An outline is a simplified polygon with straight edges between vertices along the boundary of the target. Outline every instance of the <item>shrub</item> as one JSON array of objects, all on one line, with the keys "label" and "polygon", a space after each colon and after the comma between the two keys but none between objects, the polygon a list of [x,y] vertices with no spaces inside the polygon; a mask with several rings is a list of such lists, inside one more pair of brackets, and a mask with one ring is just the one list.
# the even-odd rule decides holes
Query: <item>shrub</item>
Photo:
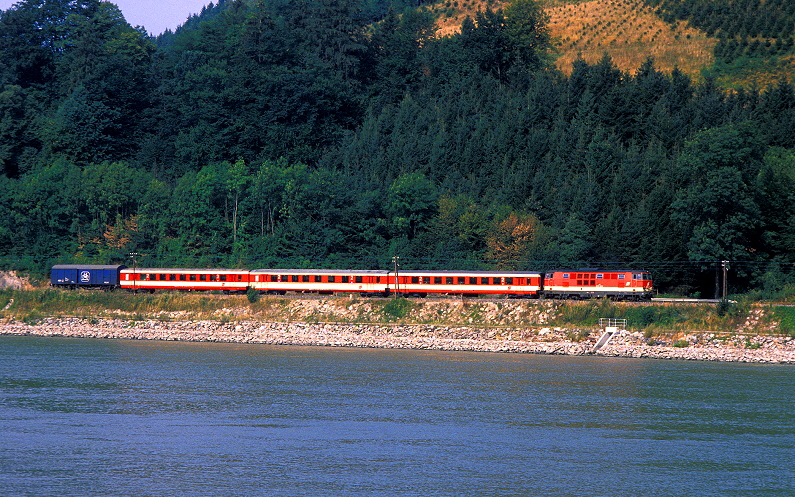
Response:
[{"label": "shrub", "polygon": [[383,312],[385,316],[398,319],[404,318],[410,310],[412,306],[411,302],[401,296],[390,300],[383,306]]},{"label": "shrub", "polygon": [[253,304],[258,302],[260,297],[259,291],[252,287],[248,287],[246,293],[247,298],[249,302]]},{"label": "shrub", "polygon": [[722,298],[718,303],[716,307],[716,312],[719,317],[723,317],[727,315],[732,313],[735,309],[736,305],[732,302],[725,298]]},{"label": "shrub", "polygon": [[681,348],[685,348],[689,346],[689,342],[687,340],[681,339],[673,342],[672,346],[674,347]]}]

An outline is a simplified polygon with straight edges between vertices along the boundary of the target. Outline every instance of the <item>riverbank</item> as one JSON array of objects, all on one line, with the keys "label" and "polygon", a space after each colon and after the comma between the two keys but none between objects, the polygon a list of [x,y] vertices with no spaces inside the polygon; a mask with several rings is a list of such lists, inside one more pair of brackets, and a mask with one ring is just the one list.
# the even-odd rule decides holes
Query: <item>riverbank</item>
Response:
[{"label": "riverbank", "polygon": [[668,342],[662,338],[649,339],[639,332],[620,331],[604,346],[595,351],[598,334],[558,328],[500,328],[457,326],[386,324],[317,323],[244,321],[228,322],[216,320],[182,321],[138,320],[82,318],[45,318],[35,324],[13,321],[0,324],[0,335],[50,336],[83,338],[248,343],[279,345],[384,348],[389,349],[420,349],[564,355],[647,358],[782,364],[795,364],[795,338],[777,336],[727,337],[709,333],[692,333],[674,342]]}]

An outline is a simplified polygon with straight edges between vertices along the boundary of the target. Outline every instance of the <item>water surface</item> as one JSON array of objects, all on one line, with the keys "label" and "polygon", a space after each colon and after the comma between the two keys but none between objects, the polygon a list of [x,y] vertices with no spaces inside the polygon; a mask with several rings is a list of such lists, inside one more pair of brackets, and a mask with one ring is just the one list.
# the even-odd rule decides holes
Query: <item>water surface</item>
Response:
[{"label": "water surface", "polygon": [[506,354],[413,351],[20,337],[0,337],[0,486],[2,495],[69,496],[334,495],[709,496],[794,495],[795,479],[795,368],[786,366]]}]

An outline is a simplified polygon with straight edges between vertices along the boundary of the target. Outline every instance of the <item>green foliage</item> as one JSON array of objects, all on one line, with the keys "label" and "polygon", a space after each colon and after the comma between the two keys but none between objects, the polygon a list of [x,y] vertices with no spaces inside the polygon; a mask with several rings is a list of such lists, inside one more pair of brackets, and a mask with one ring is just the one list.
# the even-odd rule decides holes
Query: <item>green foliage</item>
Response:
[{"label": "green foliage", "polygon": [[724,317],[732,314],[736,312],[736,304],[728,299],[724,298],[719,301],[716,306],[716,314],[720,317]]},{"label": "green foliage", "polygon": [[631,327],[646,328],[652,325],[659,328],[671,328],[687,319],[687,316],[683,315],[681,311],[675,307],[661,306],[642,306],[638,307],[628,307],[622,312],[622,317],[626,319]]},{"label": "green foliage", "polygon": [[688,341],[683,339],[679,339],[681,340],[677,340],[672,343],[672,346],[678,348],[686,348],[690,345]]},{"label": "green foliage", "polygon": [[260,298],[260,296],[259,291],[252,287],[248,287],[246,292],[246,296],[249,303],[254,304],[258,302]]},{"label": "green foliage", "polygon": [[795,338],[795,308],[787,306],[777,306],[772,308],[774,319],[779,322],[777,331],[782,334]]},{"label": "green foliage", "polygon": [[[4,265],[43,272],[55,262],[129,263],[128,252],[139,252],[139,265],[176,266],[388,268],[395,254],[410,268],[530,269],[540,271],[561,265],[643,266],[652,271],[658,287],[705,295],[714,293],[714,261],[729,259],[732,291],[758,286],[771,295],[785,290],[795,277],[795,197],[795,88],[786,81],[774,87],[723,92],[709,76],[697,84],[678,71],[660,73],[650,58],[633,74],[622,74],[607,56],[593,66],[579,59],[568,78],[550,68],[548,20],[536,1],[518,0],[499,10],[486,9],[465,22],[459,35],[437,38],[430,10],[402,10],[409,2],[364,2],[362,16],[357,2],[219,2],[156,41],[128,25],[111,3],[23,0],[0,14],[0,223],[0,258]],[[743,1],[713,9],[711,16],[692,17],[715,2],[662,0],[654,3],[662,15],[714,24],[714,33],[726,32],[721,50],[790,54],[791,27],[774,18],[760,26],[730,12]],[[759,5],[760,17],[790,19],[790,3],[772,0]],[[740,29],[730,37],[725,19],[734,16]],[[640,322],[668,322],[668,316],[641,316]]]},{"label": "green foliage", "polygon": [[382,310],[384,317],[388,320],[397,320],[405,318],[413,307],[412,303],[407,299],[402,297],[398,297],[388,300],[383,306]]}]

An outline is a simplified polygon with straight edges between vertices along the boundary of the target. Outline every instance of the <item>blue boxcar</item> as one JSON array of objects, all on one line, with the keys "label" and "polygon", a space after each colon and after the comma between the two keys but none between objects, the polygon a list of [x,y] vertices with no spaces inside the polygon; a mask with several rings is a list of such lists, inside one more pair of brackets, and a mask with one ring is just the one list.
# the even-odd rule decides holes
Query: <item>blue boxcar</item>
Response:
[{"label": "blue boxcar", "polygon": [[74,288],[99,288],[112,289],[118,287],[120,270],[126,268],[126,266],[120,265],[75,265],[56,265],[52,267],[51,274],[51,285],[56,286]]}]

